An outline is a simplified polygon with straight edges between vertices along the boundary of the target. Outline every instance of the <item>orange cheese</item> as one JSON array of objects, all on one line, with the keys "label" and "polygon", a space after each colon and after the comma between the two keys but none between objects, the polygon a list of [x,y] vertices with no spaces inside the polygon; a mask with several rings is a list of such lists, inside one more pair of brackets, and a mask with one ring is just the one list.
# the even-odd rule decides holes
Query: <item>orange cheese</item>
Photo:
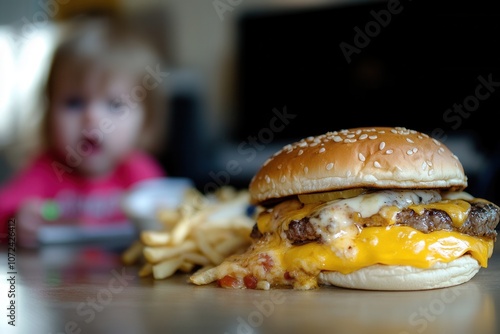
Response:
[{"label": "orange cheese", "polygon": [[[298,246],[293,246],[280,238],[279,227],[286,227],[285,222],[306,217],[318,209],[319,205],[309,204],[298,206],[294,202],[284,203],[279,207],[280,213],[266,212],[261,214],[256,222],[261,232],[276,232],[264,247],[275,254],[286,271],[291,271],[301,270],[312,274],[321,270],[336,271],[346,274],[374,264],[397,265],[408,265],[421,268],[429,268],[437,262],[449,262],[467,253],[477,260],[482,267],[486,267],[488,260],[492,253],[494,243],[492,239],[471,236],[453,231],[436,231],[429,233],[424,233],[410,227],[394,225],[396,214],[402,210],[395,205],[386,205],[378,208],[378,214],[386,220],[386,226],[362,228],[357,235],[350,234],[324,243],[318,243],[314,242]],[[454,226],[459,227],[466,221],[470,208],[470,204],[463,200],[456,199],[440,201],[428,204],[414,204],[407,207],[422,215],[425,209],[435,209],[444,211],[451,217]],[[377,210],[374,206],[371,211]]]},{"label": "orange cheese", "polygon": [[494,240],[469,236],[461,233],[448,231],[437,231],[427,234],[406,226],[393,226],[383,227],[372,227],[364,228],[352,242],[354,247],[357,251],[349,256],[340,256],[330,245],[313,243],[288,248],[283,246],[276,252],[282,256],[282,262],[288,271],[298,270],[305,263],[315,263],[318,270],[336,271],[346,274],[374,264],[397,265],[408,265],[421,268],[428,268],[437,262],[449,262],[467,253],[477,260],[482,267],[486,267],[488,258],[492,255]]}]

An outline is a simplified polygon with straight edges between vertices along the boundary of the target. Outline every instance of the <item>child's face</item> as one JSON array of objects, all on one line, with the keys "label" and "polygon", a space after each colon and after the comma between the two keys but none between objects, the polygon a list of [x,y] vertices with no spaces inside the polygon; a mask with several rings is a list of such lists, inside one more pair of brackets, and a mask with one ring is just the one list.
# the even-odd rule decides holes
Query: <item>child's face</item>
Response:
[{"label": "child's face", "polygon": [[129,97],[134,83],[131,78],[117,76],[105,77],[102,71],[94,70],[86,71],[84,75],[80,78],[74,68],[62,66],[60,70],[55,73],[52,90],[50,115],[52,143],[66,165],[90,177],[98,177],[111,172],[120,160],[133,149],[143,128],[144,118],[144,107],[139,103],[131,103]]}]

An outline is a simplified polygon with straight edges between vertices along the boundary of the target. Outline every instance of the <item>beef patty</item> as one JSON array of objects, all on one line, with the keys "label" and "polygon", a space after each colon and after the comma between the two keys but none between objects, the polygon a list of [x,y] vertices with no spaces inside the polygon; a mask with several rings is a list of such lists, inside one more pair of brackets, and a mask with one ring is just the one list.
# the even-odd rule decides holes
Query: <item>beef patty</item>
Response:
[{"label": "beef patty", "polygon": [[[420,215],[411,209],[406,208],[396,214],[396,221],[395,225],[408,226],[425,233],[441,230],[455,231],[469,235],[491,238],[496,240],[497,233],[495,229],[500,219],[500,208],[491,202],[471,201],[471,205],[468,217],[464,223],[459,227],[454,226],[450,217],[445,211],[434,209],[426,209]],[[310,242],[321,242],[321,236],[310,222],[309,217],[305,217],[299,220],[293,220],[289,223],[288,228],[285,232],[287,238],[292,244],[297,245],[304,244]],[[361,224],[363,227],[374,226],[383,226],[381,219],[371,219],[369,217],[362,220]],[[255,225],[251,236],[259,239],[262,235]]]}]

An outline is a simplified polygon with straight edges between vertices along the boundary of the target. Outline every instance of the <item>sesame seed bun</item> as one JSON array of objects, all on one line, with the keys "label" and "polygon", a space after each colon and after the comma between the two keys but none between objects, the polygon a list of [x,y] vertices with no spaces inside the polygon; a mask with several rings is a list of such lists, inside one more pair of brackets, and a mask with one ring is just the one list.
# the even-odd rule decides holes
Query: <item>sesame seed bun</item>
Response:
[{"label": "sesame seed bun", "polygon": [[421,269],[411,266],[379,265],[374,265],[366,267],[349,274],[342,274],[338,272],[325,271],[320,273],[318,280],[320,284],[337,286],[346,288],[372,290],[424,290],[448,287],[461,284],[466,282],[476,275],[480,268],[479,264],[475,259],[468,255],[464,255],[448,263],[443,263],[439,262],[430,268]]},{"label": "sesame seed bun", "polygon": [[327,133],[314,137],[309,137],[284,147],[267,160],[251,181],[249,187],[252,205],[267,201],[293,195],[361,187],[372,188],[405,188],[462,190],[467,187],[467,180],[462,165],[458,159],[443,143],[420,132],[399,127],[377,127],[373,128],[355,128]]}]

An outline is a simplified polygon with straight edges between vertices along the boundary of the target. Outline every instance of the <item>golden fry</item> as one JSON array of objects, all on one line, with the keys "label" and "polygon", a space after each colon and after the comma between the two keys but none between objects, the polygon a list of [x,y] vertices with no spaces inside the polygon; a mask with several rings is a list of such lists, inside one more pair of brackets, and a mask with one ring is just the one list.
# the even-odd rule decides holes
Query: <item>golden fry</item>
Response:
[{"label": "golden fry", "polygon": [[195,235],[197,243],[199,249],[213,264],[217,264],[221,263],[224,259],[224,256],[215,251],[215,250],[208,242],[204,236],[205,231],[201,230],[198,230]]},{"label": "golden fry", "polygon": [[168,277],[174,274],[180,267],[183,262],[183,261],[182,257],[175,257],[161,262],[152,266],[153,276],[156,279],[163,279]]},{"label": "golden fry", "polygon": [[139,277],[146,277],[152,274],[152,264],[150,263],[145,263],[141,268],[138,273]]},{"label": "golden fry", "polygon": [[144,246],[140,241],[135,241],[123,252],[121,257],[122,261],[125,265],[130,265],[136,263],[139,258],[141,257]]},{"label": "golden fry", "polygon": [[202,268],[195,273],[190,277],[190,281],[195,284],[200,285],[208,284],[208,283],[212,282],[217,279],[217,272],[216,268],[211,266],[207,266]]},{"label": "golden fry", "polygon": [[183,258],[187,261],[188,261],[196,265],[200,265],[204,266],[210,264],[210,260],[205,256],[197,252],[188,252],[183,254]]},{"label": "golden fry", "polygon": [[142,231],[141,234],[141,241],[147,246],[166,246],[169,242],[171,238],[171,236],[169,232],[163,231]]},{"label": "golden fry", "polygon": [[225,258],[233,254],[244,250],[250,242],[250,232],[254,223],[253,219],[245,215],[244,208],[249,199],[249,194],[245,191],[238,191],[228,186],[219,189],[213,195],[205,196],[195,188],[187,190],[182,202],[177,208],[159,208],[156,215],[162,224],[163,230],[146,230],[141,232],[139,240],[135,241],[122,255],[122,260],[127,265],[137,263],[140,258],[144,261],[138,273],[140,277],[152,276],[156,279],[163,279],[172,275],[177,271],[188,273],[192,272],[196,267],[203,266],[190,278],[194,284],[205,284],[214,280],[215,273],[209,269],[223,262]]},{"label": "golden fry", "polygon": [[197,248],[195,242],[191,240],[188,240],[183,243],[177,246],[150,247],[150,246],[145,247],[143,252],[145,257],[148,262],[155,263],[180,255],[186,252],[193,251]]}]

